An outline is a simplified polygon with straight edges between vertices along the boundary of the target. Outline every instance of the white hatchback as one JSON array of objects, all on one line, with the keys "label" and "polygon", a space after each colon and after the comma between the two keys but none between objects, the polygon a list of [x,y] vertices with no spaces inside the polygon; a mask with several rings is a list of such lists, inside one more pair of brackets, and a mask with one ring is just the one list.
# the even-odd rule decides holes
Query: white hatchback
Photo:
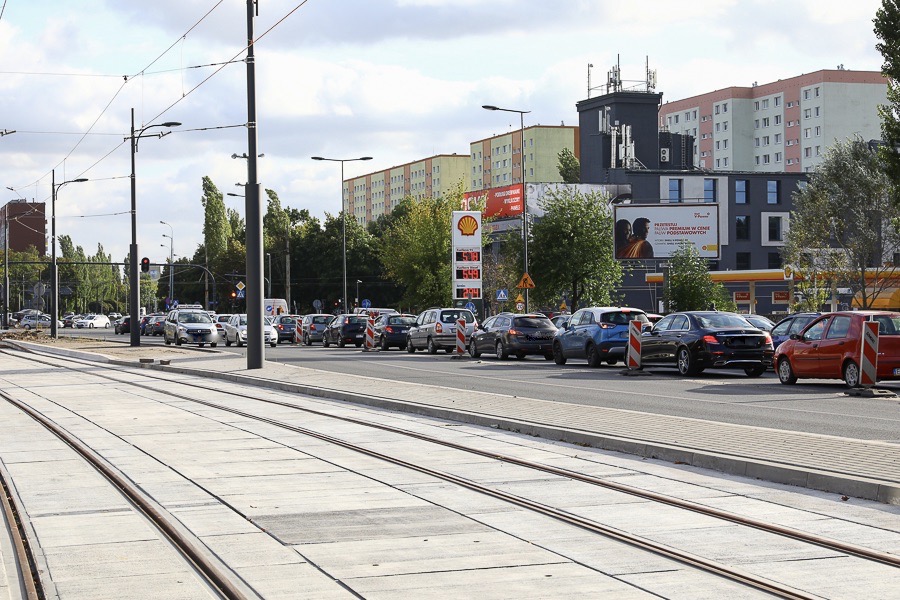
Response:
[{"label": "white hatchback", "polygon": [[111,325],[109,318],[105,315],[101,314],[89,314],[75,322],[75,328],[109,328]]}]

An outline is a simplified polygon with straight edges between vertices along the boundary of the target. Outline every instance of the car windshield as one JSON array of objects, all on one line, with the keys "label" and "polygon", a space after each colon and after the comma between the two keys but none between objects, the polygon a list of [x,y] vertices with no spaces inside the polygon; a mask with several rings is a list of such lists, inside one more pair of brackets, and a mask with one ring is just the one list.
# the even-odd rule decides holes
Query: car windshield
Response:
[{"label": "car windshield", "polygon": [[392,325],[411,325],[415,323],[416,319],[415,317],[408,317],[392,316],[387,319],[387,324]]},{"label": "car windshield", "polygon": [[609,312],[605,312],[600,315],[600,322],[621,325],[627,325],[630,321],[635,320],[641,321],[643,323],[649,323],[649,321],[644,313],[640,312],[611,311]]},{"label": "car windshield", "polygon": [[473,322],[474,318],[471,312],[466,310],[462,311],[442,311],[440,319],[442,323],[450,324],[454,324],[457,320],[462,319],[467,323]]},{"label": "car windshield", "polygon": [[754,316],[745,316],[744,318],[753,326],[760,329],[766,331],[770,331],[774,325],[769,320],[762,317]]},{"label": "car windshield", "polygon": [[520,317],[515,317],[513,323],[513,327],[532,328],[545,329],[553,327],[552,322],[547,317],[529,316],[524,316]]},{"label": "car windshield", "polygon": [[317,317],[313,317],[312,322],[315,324],[326,324],[330,321],[330,317],[326,316],[321,316]]},{"label": "car windshield", "polygon": [[748,324],[747,320],[740,316],[732,314],[723,313],[719,314],[697,315],[696,317],[698,322],[702,328],[720,328],[733,327],[746,328]]},{"label": "car windshield", "polygon": [[347,318],[346,322],[349,324],[367,324],[368,316],[352,316]]},{"label": "car windshield", "polygon": [[873,317],[873,320],[879,323],[879,335],[900,335],[900,315],[878,315]]},{"label": "car windshield", "polygon": [[242,326],[246,326],[247,324],[247,319],[246,315],[241,315],[238,320],[238,325]]},{"label": "car windshield", "polygon": [[281,324],[293,324],[297,321],[292,317],[283,317],[279,320]]},{"label": "car windshield", "polygon": [[184,323],[212,323],[212,321],[208,314],[201,312],[195,312],[197,313],[190,312],[192,313],[180,313],[178,317],[178,321]]}]

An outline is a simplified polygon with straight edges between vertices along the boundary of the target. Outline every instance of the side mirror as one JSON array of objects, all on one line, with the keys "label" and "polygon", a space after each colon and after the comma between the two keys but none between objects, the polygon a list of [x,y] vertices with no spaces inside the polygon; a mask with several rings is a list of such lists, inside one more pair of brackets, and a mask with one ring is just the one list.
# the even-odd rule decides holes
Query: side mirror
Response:
[{"label": "side mirror", "polygon": [[649,323],[644,323],[641,328],[641,332],[644,333],[652,331],[653,327],[653,325]]},{"label": "side mirror", "polygon": [[794,340],[801,340],[803,339],[801,335],[794,333],[792,334],[790,334],[789,339]]}]

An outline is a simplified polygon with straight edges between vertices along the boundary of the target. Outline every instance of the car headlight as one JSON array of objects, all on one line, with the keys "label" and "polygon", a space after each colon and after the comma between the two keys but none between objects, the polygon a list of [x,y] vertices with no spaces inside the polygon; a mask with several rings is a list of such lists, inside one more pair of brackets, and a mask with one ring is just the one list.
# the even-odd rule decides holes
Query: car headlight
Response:
[{"label": "car headlight", "polygon": [[177,333],[181,334],[186,333],[186,327],[180,325],[178,326],[177,327]]}]

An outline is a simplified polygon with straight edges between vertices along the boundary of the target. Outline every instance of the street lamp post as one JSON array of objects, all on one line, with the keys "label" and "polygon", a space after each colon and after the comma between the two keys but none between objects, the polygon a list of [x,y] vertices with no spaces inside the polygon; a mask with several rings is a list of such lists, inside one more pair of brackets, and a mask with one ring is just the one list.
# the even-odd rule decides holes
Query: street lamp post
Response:
[{"label": "street lamp post", "polygon": [[131,142],[131,235],[129,266],[129,278],[130,294],[129,305],[130,323],[130,346],[135,347],[140,346],[140,330],[135,325],[139,322],[140,282],[138,270],[137,220],[136,213],[136,181],[135,156],[138,150],[138,140],[143,137],[154,137],[161,138],[170,132],[164,132],[147,135],[143,135],[145,131],[153,127],[174,127],[181,126],[180,122],[169,122],[147,125],[136,132],[134,125],[134,109],[131,108],[131,134],[129,138]]},{"label": "street lamp post", "polygon": [[55,208],[58,189],[69,183],[77,183],[89,181],[87,178],[81,178],[65,181],[59,184],[55,184],[55,168],[52,172],[51,182],[52,190],[51,217],[51,237],[52,245],[51,268],[51,329],[50,334],[52,338],[58,338],[58,329],[57,325],[58,317],[58,275],[57,252],[56,219],[56,213]]},{"label": "street lamp post", "polygon": [[359,286],[362,282],[362,281],[357,279],[356,284],[356,302],[358,305],[360,301]]},{"label": "street lamp post", "polygon": [[174,230],[171,224],[164,221],[159,222],[170,227],[170,235],[162,234],[163,237],[168,237],[170,241],[169,272],[169,297],[170,299],[169,306],[174,302],[174,251],[173,253],[174,245]]},{"label": "street lamp post", "polygon": [[347,301],[348,297],[347,278],[347,257],[346,234],[346,213],[349,206],[349,197],[346,208],[344,205],[343,191],[344,173],[344,162],[365,161],[372,160],[372,157],[368,156],[350,159],[338,159],[313,156],[312,160],[325,161],[340,162],[341,166],[342,208],[341,215],[342,213],[343,267],[343,284],[342,313],[348,313]]},{"label": "street lamp post", "polygon": [[[524,114],[530,113],[531,111],[503,108],[491,105],[483,105],[482,108],[493,111],[500,111],[518,113],[520,117],[520,142],[521,146],[520,153],[520,165],[522,177],[522,192],[523,212],[522,216],[523,220],[522,228],[523,234],[523,254],[524,272],[528,273],[529,264],[528,259],[528,216],[525,182],[526,177],[525,164],[524,119]],[[529,289],[525,288],[524,292],[525,306],[525,312],[529,311]]]},{"label": "street lamp post", "polygon": [[266,253],[268,265],[267,293],[268,298],[272,298],[272,292],[271,287],[272,283],[272,275],[271,270],[272,266],[271,257],[271,253]]}]

